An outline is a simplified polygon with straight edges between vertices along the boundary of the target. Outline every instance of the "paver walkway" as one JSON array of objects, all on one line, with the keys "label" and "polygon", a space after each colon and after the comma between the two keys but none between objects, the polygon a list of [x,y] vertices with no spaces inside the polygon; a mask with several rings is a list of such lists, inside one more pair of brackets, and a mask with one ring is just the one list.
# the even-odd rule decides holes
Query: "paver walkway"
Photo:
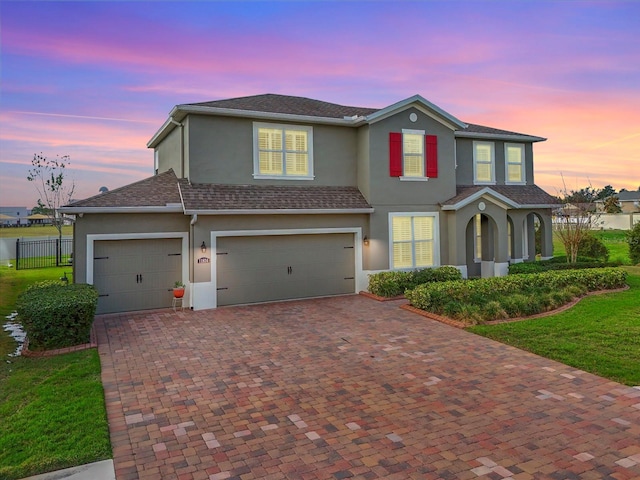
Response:
[{"label": "paver walkway", "polygon": [[360,478],[477,479],[640,479],[640,391],[424,318],[398,308],[398,302],[378,303],[360,295],[194,312],[163,311],[98,317],[96,325],[117,479],[325,479]]}]

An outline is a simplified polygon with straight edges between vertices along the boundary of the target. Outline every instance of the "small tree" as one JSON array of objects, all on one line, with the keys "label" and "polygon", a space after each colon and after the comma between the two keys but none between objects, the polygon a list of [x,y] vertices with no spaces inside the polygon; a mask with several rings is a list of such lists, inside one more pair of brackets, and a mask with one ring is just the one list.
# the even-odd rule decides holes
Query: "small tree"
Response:
[{"label": "small tree", "polygon": [[569,192],[564,181],[564,177],[562,177],[563,185],[563,190],[560,192],[563,205],[562,213],[558,216],[556,224],[556,232],[565,248],[568,263],[576,263],[580,244],[586,236],[590,234],[591,229],[593,222],[597,219],[598,215],[595,208],[595,202],[597,195],[597,191],[590,186],[577,192],[573,191]]},{"label": "small tree", "polygon": [[[27,180],[34,183],[40,197],[38,204],[50,219],[52,224],[57,229],[59,238],[62,239],[62,228],[64,220],[58,209],[69,203],[73,195],[75,188],[75,181],[65,181],[66,177],[65,169],[70,164],[70,157],[67,155],[50,159],[41,154],[35,154],[31,162],[32,165],[28,172]],[[57,248],[60,248],[62,242],[60,240]]]},{"label": "small tree", "polygon": [[605,213],[612,214],[622,213],[622,210],[619,204],[619,199],[616,195],[608,197],[604,200],[604,209]]}]

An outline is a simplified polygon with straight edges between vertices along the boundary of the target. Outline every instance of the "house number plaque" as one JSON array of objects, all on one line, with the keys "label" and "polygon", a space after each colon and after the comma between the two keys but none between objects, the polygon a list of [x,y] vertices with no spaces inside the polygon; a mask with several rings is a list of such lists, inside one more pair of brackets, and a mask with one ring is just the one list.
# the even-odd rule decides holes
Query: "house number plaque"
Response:
[{"label": "house number plaque", "polygon": [[207,257],[201,257],[197,259],[197,263],[200,264],[206,264],[210,263],[210,259]]}]

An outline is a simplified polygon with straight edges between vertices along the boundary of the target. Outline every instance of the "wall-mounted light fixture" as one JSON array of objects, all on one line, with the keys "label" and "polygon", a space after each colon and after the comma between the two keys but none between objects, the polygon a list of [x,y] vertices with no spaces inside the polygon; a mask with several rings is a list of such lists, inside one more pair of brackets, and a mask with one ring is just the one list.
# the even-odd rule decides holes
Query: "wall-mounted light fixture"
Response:
[{"label": "wall-mounted light fixture", "polygon": [[201,249],[202,253],[206,253],[207,247],[205,241],[203,241],[201,245]]},{"label": "wall-mounted light fixture", "polygon": [[365,236],[363,240],[363,243],[365,246],[369,246],[369,240],[367,236]]}]

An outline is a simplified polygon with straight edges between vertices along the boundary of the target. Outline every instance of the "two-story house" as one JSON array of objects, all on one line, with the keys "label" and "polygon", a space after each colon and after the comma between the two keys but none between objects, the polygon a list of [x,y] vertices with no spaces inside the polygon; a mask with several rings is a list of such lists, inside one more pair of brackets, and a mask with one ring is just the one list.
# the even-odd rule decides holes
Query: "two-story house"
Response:
[{"label": "two-story house", "polygon": [[172,286],[177,279],[187,284],[187,301],[194,310],[228,305],[353,293],[366,289],[370,272],[453,265],[469,276],[506,275],[509,262],[520,262],[535,257],[534,227],[541,229],[543,258],[552,256],[551,209],[556,200],[534,184],[533,145],[544,138],[465,123],[418,95],[381,109],[344,106],[306,98],[270,94],[175,106],[147,145],[154,150],[155,176],[67,206],[63,211],[75,214],[74,281],[93,283],[100,292],[99,312],[112,312],[170,306]]}]

